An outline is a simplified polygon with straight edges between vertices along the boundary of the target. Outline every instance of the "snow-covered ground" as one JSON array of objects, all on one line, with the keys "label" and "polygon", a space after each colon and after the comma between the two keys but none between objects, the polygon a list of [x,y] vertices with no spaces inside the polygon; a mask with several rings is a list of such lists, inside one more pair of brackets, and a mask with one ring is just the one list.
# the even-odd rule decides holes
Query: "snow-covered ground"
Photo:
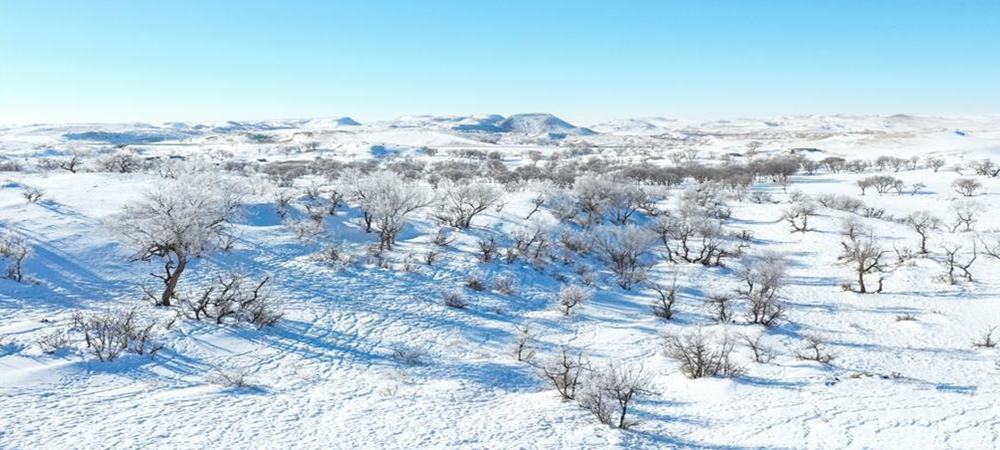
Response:
[{"label": "snow-covered ground", "polygon": [[[838,116],[699,122],[643,117],[580,128],[544,114],[510,116],[413,117],[364,125],[347,118],[249,123],[32,125],[0,128],[0,162],[22,170],[0,172],[0,228],[26,240],[32,250],[24,265],[25,283],[0,278],[0,449],[261,448],[447,448],[1000,449],[1000,349],[973,346],[991,326],[1000,326],[1000,260],[983,252],[1000,238],[1000,178],[976,175],[968,164],[988,158],[1000,162],[1000,117]],[[561,224],[548,203],[528,220],[538,194],[571,193],[572,187],[532,181],[505,185],[501,204],[475,216],[470,229],[444,228],[452,241],[445,247],[432,241],[442,227],[433,204],[416,212],[381,261],[365,254],[379,240],[365,229],[355,201],[322,218],[323,234],[305,243],[278,214],[276,192],[295,192],[288,216],[306,217],[303,194],[309,186],[337,185],[335,173],[301,173],[284,188],[259,173],[276,166],[371,160],[383,167],[405,160],[442,165],[454,159],[488,165],[485,155],[495,151],[508,169],[557,162],[603,160],[615,169],[645,161],[659,167],[694,161],[708,166],[749,161],[749,146],[765,158],[797,154],[816,161],[829,157],[873,161],[878,157],[919,158],[917,169],[797,172],[786,187],[765,179],[752,184],[747,195],[726,194],[732,216],[722,221],[727,233],[749,232],[747,241],[727,240],[751,255],[773,250],[786,258],[787,285],[778,293],[787,315],[771,327],[747,323],[739,297],[738,258],[725,259],[720,267],[667,261],[659,244],[650,251],[649,281],[663,285],[677,277],[678,297],[674,318],[665,321],[649,312],[657,295],[647,282],[628,290],[620,288],[598,252],[559,253],[553,238],[550,256],[479,261],[478,241],[494,235],[503,253],[520,228],[571,229],[590,240],[579,221]],[[114,174],[96,166],[99,159],[125,150],[152,165],[200,163],[216,171],[238,162],[249,168],[225,173],[250,185],[232,250],[194,259],[180,281],[183,293],[210,285],[216,272],[239,270],[254,277],[271,276],[271,295],[285,315],[275,326],[261,328],[176,318],[181,307],[155,307],[141,295],[163,266],[128,260],[132,254],[112,231],[124,207],[164,181],[159,169]],[[537,374],[563,347],[582,351],[595,369],[611,361],[644,371],[650,388],[630,406],[629,415],[640,423],[626,431],[604,425],[575,401],[565,401]],[[777,355],[770,363],[753,362],[750,349],[737,344],[732,361],[745,370],[740,376],[688,379],[664,352],[665,337],[698,331],[715,337],[763,334],[762,342]],[[73,324],[72,315],[137,304],[162,348],[153,356],[128,353],[111,363],[96,360]],[[848,216],[866,225],[884,251],[883,293],[860,294],[841,287],[857,279],[848,266],[838,263]],[[818,205],[808,232],[794,232],[782,216],[796,197],[818,198],[839,193],[886,212],[881,220]],[[556,299],[562,285],[586,282],[585,265],[595,269],[594,297],[564,316]],[[927,255],[904,255],[919,249],[919,236],[901,219],[923,209],[945,222],[930,234]],[[855,181],[875,175],[893,175],[906,185],[905,193],[861,193]],[[957,248],[961,264],[976,254],[969,280],[947,283],[944,248]],[[642,187],[665,195],[656,209],[674,215],[683,191],[697,184],[691,179],[671,188]],[[704,300],[721,292],[733,295],[736,315],[720,324]],[[808,336],[819,336],[834,359],[828,364],[798,358]],[[531,362],[516,361],[512,347],[524,325],[530,328],[537,355]],[[954,206],[970,200],[980,206],[973,232],[956,227]],[[973,178],[983,186],[974,198],[961,197],[951,185],[958,178]],[[335,265],[316,256],[332,244],[354,258]],[[44,164],[82,154],[83,168],[75,173]],[[51,354],[43,352],[39,339],[62,332],[68,341]],[[446,307],[441,293],[461,289],[469,307]],[[515,281],[514,292],[502,293],[491,286],[498,275]],[[464,286],[472,273],[488,282],[482,292]],[[249,387],[224,382],[222,374],[245,374]],[[35,203],[22,196],[29,186],[45,192]],[[631,221],[643,227],[657,219],[639,212]],[[924,165],[931,157],[946,161],[938,171]],[[419,361],[409,365],[398,353],[419,353]],[[751,201],[754,192],[771,194],[772,200]],[[494,183],[480,177],[458,183]]]}]

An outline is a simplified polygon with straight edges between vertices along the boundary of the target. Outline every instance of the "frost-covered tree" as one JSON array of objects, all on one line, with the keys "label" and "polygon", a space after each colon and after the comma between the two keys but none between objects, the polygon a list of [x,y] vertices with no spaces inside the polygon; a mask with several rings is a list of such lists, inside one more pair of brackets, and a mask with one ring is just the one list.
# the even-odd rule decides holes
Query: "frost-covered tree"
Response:
[{"label": "frost-covered tree", "polygon": [[430,205],[433,201],[433,197],[424,185],[417,182],[408,182],[401,179],[394,173],[387,171],[379,171],[367,175],[349,174],[342,175],[342,183],[350,189],[351,197],[360,206],[367,231],[377,230],[379,234],[379,248],[383,250],[391,250],[396,238],[406,224],[412,213]]},{"label": "frost-covered tree", "polygon": [[595,233],[595,240],[597,248],[601,251],[601,255],[615,276],[620,287],[627,290],[645,278],[646,271],[648,264],[644,259],[656,241],[656,234],[647,229],[632,225],[603,227]]},{"label": "frost-covered tree", "polygon": [[30,254],[31,250],[25,239],[17,235],[10,231],[6,231],[0,238],[0,261],[5,262],[6,266],[1,276],[19,282],[24,281],[23,264]]},{"label": "frost-covered tree", "polygon": [[764,252],[757,256],[746,256],[741,259],[741,264],[735,271],[745,286],[739,290],[739,294],[746,297],[748,301],[747,318],[750,322],[770,326],[782,317],[785,308],[778,298],[779,292],[785,284],[786,262],[781,254],[773,252]]},{"label": "frost-covered tree", "polygon": [[110,226],[128,246],[137,251],[131,259],[139,261],[161,261],[164,269],[163,274],[152,274],[163,282],[163,290],[159,295],[149,294],[159,306],[170,306],[178,283],[190,259],[229,249],[235,239],[231,231],[232,223],[240,216],[243,193],[242,187],[230,180],[209,172],[193,172],[183,174],[173,179],[164,180],[154,189],[145,193],[141,198],[126,205]]},{"label": "frost-covered tree", "polygon": [[445,186],[440,190],[443,192],[438,217],[449,225],[461,229],[470,228],[472,220],[475,216],[500,203],[503,197],[502,191],[493,185],[477,183],[453,183]]}]

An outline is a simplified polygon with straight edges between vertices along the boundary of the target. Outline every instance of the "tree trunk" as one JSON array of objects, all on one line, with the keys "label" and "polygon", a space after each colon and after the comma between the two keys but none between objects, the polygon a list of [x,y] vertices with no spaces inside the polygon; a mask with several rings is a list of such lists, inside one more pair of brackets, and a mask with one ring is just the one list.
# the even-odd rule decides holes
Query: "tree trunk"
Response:
[{"label": "tree trunk", "polygon": [[165,281],[165,288],[161,296],[158,306],[171,306],[171,300],[174,296],[175,290],[180,277],[186,266],[187,260],[186,256],[184,253],[177,251],[175,253],[177,257],[177,268],[172,272],[170,272],[168,277]]},{"label": "tree trunk", "polygon": [[858,273],[858,278],[860,293],[866,293],[866,288],[864,282],[864,272],[859,270]]}]

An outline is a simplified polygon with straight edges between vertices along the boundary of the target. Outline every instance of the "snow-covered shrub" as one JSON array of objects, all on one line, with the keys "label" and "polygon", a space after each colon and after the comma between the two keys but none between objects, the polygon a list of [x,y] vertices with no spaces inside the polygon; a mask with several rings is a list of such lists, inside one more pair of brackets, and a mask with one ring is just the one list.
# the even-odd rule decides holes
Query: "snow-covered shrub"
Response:
[{"label": "snow-covered shrub", "polygon": [[155,259],[163,264],[164,270],[162,275],[153,274],[165,285],[159,295],[150,295],[158,305],[169,306],[174,297],[177,284],[190,258],[204,256],[215,252],[228,250],[235,241],[231,226],[234,221],[240,217],[243,194],[242,186],[232,181],[209,172],[182,173],[178,178],[165,180],[155,189],[145,193],[142,198],[126,205],[121,213],[108,225],[129,246],[138,251],[131,260],[149,262]]},{"label": "snow-covered shrub", "polygon": [[[7,161],[0,161],[0,172],[20,172],[24,170],[24,165],[20,161],[12,160]],[[46,159],[42,161],[47,161]],[[38,164],[41,165],[41,163]]]},{"label": "snow-covered shrub", "polygon": [[37,339],[36,343],[40,349],[45,354],[53,354],[69,346],[69,339],[66,330],[58,329],[43,335]]},{"label": "snow-covered shrub", "polygon": [[401,346],[393,349],[390,355],[390,358],[400,364],[408,366],[415,366],[424,364],[428,356],[427,350],[419,347]]},{"label": "snow-covered shrub", "polygon": [[673,308],[676,302],[677,288],[677,278],[675,275],[670,286],[664,286],[657,283],[651,283],[652,288],[656,292],[658,297],[651,307],[653,314],[658,317],[668,320],[672,319],[674,314]]},{"label": "snow-covered shrub", "polygon": [[308,219],[302,219],[298,220],[287,218],[284,222],[285,227],[295,236],[298,241],[307,246],[315,244],[325,233],[325,228],[323,223]]},{"label": "snow-covered shrub", "polygon": [[563,399],[570,400],[575,399],[578,391],[582,387],[584,373],[589,369],[590,365],[588,361],[584,359],[582,352],[572,352],[566,348],[562,348],[560,354],[539,367],[539,376],[554,387]]},{"label": "snow-covered shrub", "polygon": [[517,288],[517,281],[513,276],[506,274],[501,274],[494,277],[493,282],[494,290],[499,293],[505,295],[513,295]]},{"label": "snow-covered shrub", "polygon": [[744,370],[730,360],[736,344],[728,335],[723,337],[719,342],[714,342],[700,330],[684,335],[669,335],[665,337],[665,352],[666,356],[680,363],[682,372],[689,378],[695,379],[705,377],[735,377],[743,374]]},{"label": "snow-covered shrub", "polygon": [[19,282],[24,281],[23,263],[31,253],[30,247],[25,239],[8,230],[0,238],[0,259],[5,265],[3,277]]},{"label": "snow-covered shrub", "polygon": [[852,213],[858,213],[865,205],[862,201],[853,197],[841,194],[836,194],[824,193],[817,198],[817,202],[824,207]]},{"label": "snow-covered shrub", "polygon": [[994,334],[998,328],[997,326],[992,326],[982,333],[982,334],[978,339],[973,342],[973,346],[977,347],[988,348],[995,348],[998,344],[998,339],[994,335]]},{"label": "snow-covered shrub", "polygon": [[477,246],[479,253],[479,258],[482,263],[488,263],[492,262],[499,252],[499,245],[494,235],[487,238],[482,238],[477,241]]},{"label": "snow-covered shrub", "polygon": [[214,282],[199,293],[182,296],[181,301],[186,317],[195,320],[210,320],[216,323],[249,324],[258,328],[275,325],[284,314],[274,308],[270,293],[264,286],[270,281],[270,277],[265,277],[260,282],[252,281],[244,274],[229,273],[216,275]]},{"label": "snow-covered shrub", "polygon": [[761,342],[764,336],[763,332],[753,336],[746,334],[742,336],[744,345],[751,351],[754,361],[758,363],[765,364],[771,362],[777,355],[769,348]]},{"label": "snow-covered shrub", "polygon": [[593,370],[587,379],[585,388],[578,398],[579,403],[594,415],[601,423],[621,429],[628,429],[639,422],[628,419],[628,413],[634,401],[640,396],[651,393],[649,377],[644,374],[642,367],[626,367],[619,363],[612,362],[606,366]]},{"label": "snow-covered shrub", "polygon": [[477,291],[484,291],[487,287],[486,282],[483,274],[479,272],[474,271],[467,274],[465,278],[465,286],[470,289]]},{"label": "snow-covered shrub", "polygon": [[249,370],[245,368],[235,369],[230,369],[216,368],[215,373],[211,380],[211,381],[228,389],[244,389],[253,388],[254,386],[249,378]]},{"label": "snow-covered shrub", "polygon": [[682,210],[679,215],[660,216],[651,228],[658,236],[666,249],[666,256],[671,262],[675,262],[679,259],[690,263],[698,263],[708,266],[721,266],[723,258],[731,256],[731,252],[725,247],[725,235],[722,225],[718,220],[699,216],[695,212]]},{"label": "snow-covered shrub", "polygon": [[74,328],[82,332],[87,347],[95,357],[104,362],[117,360],[124,352],[132,352],[140,355],[153,354],[162,347],[153,341],[153,322],[143,322],[138,316],[138,307],[118,309],[110,309],[86,315],[78,312],[73,317]]},{"label": "snow-covered shrub", "polygon": [[970,270],[971,266],[976,260],[978,256],[978,252],[975,240],[973,242],[971,255],[966,255],[965,259],[961,259],[960,252],[964,246],[957,243],[946,243],[941,245],[941,249],[944,256],[944,260],[947,270],[943,278],[951,285],[957,284],[956,275],[956,269],[961,270],[966,281],[972,282],[973,278]]},{"label": "snow-covered shrub", "polygon": [[520,362],[529,362],[533,359],[537,352],[535,345],[536,338],[527,325],[517,328],[515,338],[512,344],[512,352],[516,360]]},{"label": "snow-covered shrub", "polygon": [[465,299],[464,295],[461,290],[456,289],[454,290],[448,290],[441,293],[442,299],[445,305],[451,308],[460,309],[464,309],[468,307],[468,304]]},{"label": "snow-covered shrub", "polygon": [[836,357],[826,349],[827,341],[818,335],[804,335],[805,341],[802,348],[795,354],[799,359],[819,362],[823,364],[829,364]]},{"label": "snow-covered shrub", "polygon": [[987,158],[982,160],[970,162],[970,166],[976,174],[992,178],[1000,177],[1000,165],[996,164],[991,159]]},{"label": "snow-covered shrub", "polygon": [[732,297],[724,293],[715,293],[707,296],[705,303],[711,311],[714,319],[718,322],[723,324],[732,321],[734,314],[732,302]]},{"label": "snow-covered shrub", "polygon": [[956,233],[961,225],[964,231],[968,232],[974,230],[974,226],[978,219],[979,215],[986,210],[985,206],[981,203],[971,200],[955,201],[950,207],[951,211],[955,214],[955,223],[949,228],[952,233]]},{"label": "snow-covered shrub", "polygon": [[576,285],[566,285],[561,288],[558,295],[560,308],[566,316],[572,313],[573,308],[592,299],[594,293],[593,289],[588,288]]},{"label": "snow-covered shrub", "polygon": [[739,293],[747,299],[748,305],[746,317],[749,322],[770,327],[784,315],[784,305],[778,300],[778,294],[785,282],[786,264],[782,255],[772,252],[765,252],[755,257],[745,257],[741,259],[741,266],[735,271],[745,286],[745,290],[740,288]]},{"label": "snow-covered shrub", "polygon": [[645,280],[647,268],[653,264],[648,257],[651,249],[656,241],[656,234],[649,229],[631,225],[617,226],[603,227],[595,232],[595,245],[599,250],[602,258],[616,278],[618,285],[622,288],[628,290],[637,283]]}]

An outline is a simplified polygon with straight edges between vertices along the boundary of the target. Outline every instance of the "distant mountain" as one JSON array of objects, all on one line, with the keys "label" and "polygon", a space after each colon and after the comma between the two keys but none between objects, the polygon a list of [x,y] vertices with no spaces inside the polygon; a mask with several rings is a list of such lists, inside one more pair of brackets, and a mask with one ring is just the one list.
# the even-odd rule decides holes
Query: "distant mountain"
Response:
[{"label": "distant mountain", "polygon": [[528,114],[516,114],[509,117],[497,124],[502,132],[516,133],[538,135],[538,134],[561,135],[593,135],[597,133],[588,128],[578,127],[560,119],[551,114],[541,113],[532,113]]},{"label": "distant mountain", "polygon": [[308,120],[301,124],[301,128],[319,129],[324,128],[333,128],[358,126],[362,125],[361,123],[356,121],[350,117],[333,118],[325,118]]}]

